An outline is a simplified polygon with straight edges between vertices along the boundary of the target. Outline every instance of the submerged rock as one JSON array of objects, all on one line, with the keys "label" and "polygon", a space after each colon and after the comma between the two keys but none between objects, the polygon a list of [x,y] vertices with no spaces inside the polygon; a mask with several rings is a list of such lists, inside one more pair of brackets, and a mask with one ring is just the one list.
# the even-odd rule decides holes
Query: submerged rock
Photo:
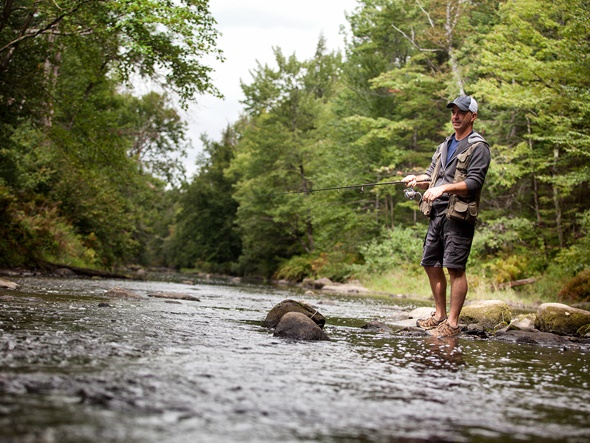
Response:
[{"label": "submerged rock", "polygon": [[495,335],[495,339],[502,341],[515,343],[540,345],[549,346],[562,346],[571,345],[570,341],[563,337],[555,334],[537,331],[529,331],[511,330],[506,332],[502,332]]},{"label": "submerged rock", "polygon": [[290,312],[298,312],[304,314],[321,328],[323,328],[325,324],[325,317],[315,309],[307,304],[290,299],[286,299],[274,306],[268,314],[263,322],[263,326],[270,328],[276,327],[283,316]]},{"label": "submerged rock", "polygon": [[201,301],[198,297],[189,294],[181,293],[151,293],[146,295],[149,297],[177,300]]},{"label": "submerged rock", "polygon": [[276,337],[286,338],[298,340],[329,340],[329,338],[319,326],[305,314],[300,312],[288,312],[282,316],[277,326],[273,335]]},{"label": "submerged rock", "polygon": [[361,327],[363,329],[365,329],[369,331],[383,333],[390,333],[394,330],[388,326],[384,323],[379,321],[371,321]]},{"label": "submerged rock", "polygon": [[541,331],[562,335],[577,335],[579,330],[583,327],[590,324],[590,311],[575,308],[559,303],[544,303],[537,310],[535,324],[535,328]]}]

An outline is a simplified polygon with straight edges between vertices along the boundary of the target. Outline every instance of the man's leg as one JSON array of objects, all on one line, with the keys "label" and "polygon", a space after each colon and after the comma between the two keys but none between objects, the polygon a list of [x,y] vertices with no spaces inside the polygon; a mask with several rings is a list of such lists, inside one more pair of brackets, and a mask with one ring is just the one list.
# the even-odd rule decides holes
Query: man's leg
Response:
[{"label": "man's leg", "polygon": [[449,268],[448,270],[450,277],[451,290],[450,301],[450,309],[448,319],[448,323],[453,327],[457,327],[458,325],[459,318],[466,296],[468,289],[468,284],[465,270],[461,269]]},{"label": "man's leg", "polygon": [[447,280],[442,267],[424,267],[424,268],[428,276],[433,296],[435,301],[436,311],[434,318],[438,321],[447,317],[446,310],[446,298]]}]

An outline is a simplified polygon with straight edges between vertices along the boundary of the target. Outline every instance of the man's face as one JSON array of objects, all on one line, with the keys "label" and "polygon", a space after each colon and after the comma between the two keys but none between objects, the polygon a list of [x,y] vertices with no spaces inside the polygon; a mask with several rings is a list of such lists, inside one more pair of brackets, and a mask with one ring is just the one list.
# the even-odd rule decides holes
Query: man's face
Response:
[{"label": "man's face", "polygon": [[452,124],[456,132],[461,133],[471,127],[477,115],[478,114],[467,111],[463,111],[457,106],[453,104],[452,111],[452,119],[451,117]]}]

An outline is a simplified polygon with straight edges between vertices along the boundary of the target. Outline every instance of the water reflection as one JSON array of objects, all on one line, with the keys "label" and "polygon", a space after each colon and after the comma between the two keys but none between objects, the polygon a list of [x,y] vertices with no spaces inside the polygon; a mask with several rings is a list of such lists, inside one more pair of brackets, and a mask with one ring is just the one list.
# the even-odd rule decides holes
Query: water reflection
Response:
[{"label": "water reflection", "polygon": [[458,371],[465,365],[465,361],[463,357],[463,351],[459,344],[459,337],[445,337],[443,338],[429,337],[424,338],[426,352],[425,353],[427,356],[422,363],[430,367],[437,369],[445,369],[453,371]]}]

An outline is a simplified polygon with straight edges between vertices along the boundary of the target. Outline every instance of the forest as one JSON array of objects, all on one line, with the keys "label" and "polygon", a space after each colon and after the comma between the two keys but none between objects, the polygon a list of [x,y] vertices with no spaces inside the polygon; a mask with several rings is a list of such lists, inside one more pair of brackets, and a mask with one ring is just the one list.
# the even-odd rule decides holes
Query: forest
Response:
[{"label": "forest", "polygon": [[[426,170],[437,145],[453,132],[446,104],[459,94],[470,94],[480,103],[475,128],[491,144],[492,162],[482,195],[482,210],[468,266],[472,291],[509,287],[516,281],[531,282],[513,290],[540,300],[590,301],[590,85],[590,3],[580,0],[360,0],[346,18],[343,52],[330,51],[320,37],[313,58],[301,60],[274,47],[275,64],[252,66],[252,78],[243,82],[243,113],[216,141],[205,134],[195,176],[186,177],[181,163],[190,143],[180,109],[203,94],[221,95],[211,80],[211,69],[203,60],[212,56],[223,60],[223,49],[217,46],[218,31],[207,0],[63,0],[57,1],[5,0],[0,15],[0,267],[42,267],[46,262],[110,270],[132,265],[301,282],[305,278],[358,279],[374,290],[420,293],[427,284],[419,265],[427,219],[418,211],[418,202],[405,197],[402,185],[384,185]],[[146,78],[160,87],[142,95],[135,93],[131,84]],[[358,184],[384,184],[380,186],[348,187]]]}]

